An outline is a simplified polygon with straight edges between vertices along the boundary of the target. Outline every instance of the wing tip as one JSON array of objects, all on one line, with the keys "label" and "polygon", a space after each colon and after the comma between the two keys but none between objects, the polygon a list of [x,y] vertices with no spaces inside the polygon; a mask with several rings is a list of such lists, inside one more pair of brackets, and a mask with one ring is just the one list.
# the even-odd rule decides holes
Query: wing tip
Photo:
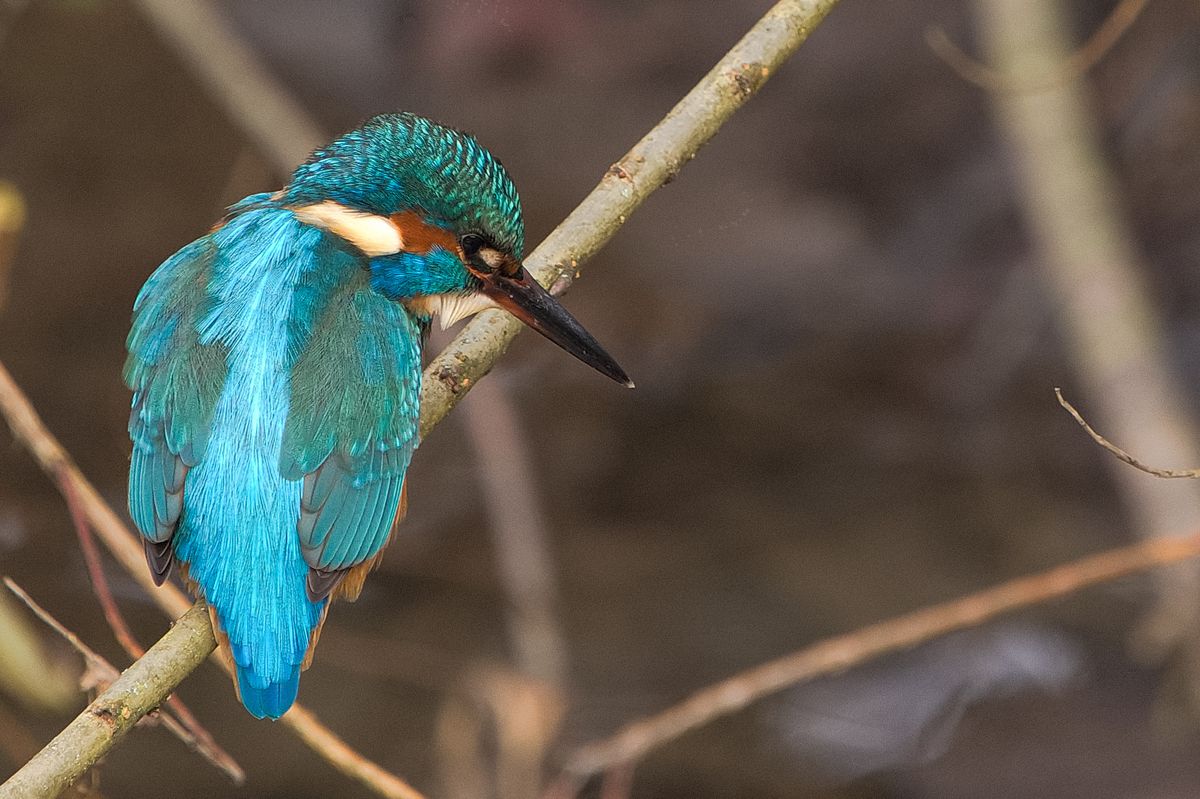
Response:
[{"label": "wing tip", "polygon": [[305,585],[307,595],[309,600],[315,603],[325,600],[338,586],[346,576],[348,569],[323,569],[310,566],[308,570]]},{"label": "wing tip", "polygon": [[170,574],[174,561],[174,540],[173,536],[161,542],[144,539],[143,542],[146,559],[155,585],[160,586],[166,581]]}]

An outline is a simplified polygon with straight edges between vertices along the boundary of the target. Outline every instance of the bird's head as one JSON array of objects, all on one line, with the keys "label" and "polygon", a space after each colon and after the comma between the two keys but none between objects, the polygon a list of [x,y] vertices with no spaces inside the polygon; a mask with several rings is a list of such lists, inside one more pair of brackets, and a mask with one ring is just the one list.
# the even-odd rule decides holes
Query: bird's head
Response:
[{"label": "bird's head", "polygon": [[438,316],[443,327],[485,308],[500,306],[572,354],[618,382],[633,386],[624,372],[597,342],[522,266],[524,229],[519,195],[503,166],[472,137],[410,113],[381,115],[316,152],[297,169],[280,199],[303,220],[341,236],[369,259],[373,289],[424,317]]}]

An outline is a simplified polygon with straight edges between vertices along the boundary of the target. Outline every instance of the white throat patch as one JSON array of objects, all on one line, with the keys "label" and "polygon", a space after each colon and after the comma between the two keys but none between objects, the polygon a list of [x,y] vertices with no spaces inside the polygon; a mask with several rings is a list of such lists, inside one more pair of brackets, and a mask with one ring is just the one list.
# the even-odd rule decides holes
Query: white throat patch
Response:
[{"label": "white throat patch", "polygon": [[445,293],[414,298],[407,302],[410,308],[425,315],[437,315],[441,329],[446,330],[457,322],[482,311],[498,307],[495,302],[482,293],[465,294]]}]

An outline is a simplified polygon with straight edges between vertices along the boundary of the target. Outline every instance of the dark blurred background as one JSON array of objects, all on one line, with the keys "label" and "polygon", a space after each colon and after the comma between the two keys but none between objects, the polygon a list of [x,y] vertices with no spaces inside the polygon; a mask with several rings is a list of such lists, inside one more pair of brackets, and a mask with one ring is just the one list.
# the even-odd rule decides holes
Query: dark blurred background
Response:
[{"label": "dark blurred background", "polygon": [[[973,5],[945,0],[844,0],[793,59],[585,270],[566,302],[637,380],[633,393],[614,387],[535,336],[523,335],[490,379],[528,446],[503,465],[533,485],[557,596],[549,618],[564,658],[553,671],[566,707],[549,760],[729,674],[822,638],[1137,538],[1104,456],[1055,404],[1052,386],[1075,387],[1075,367],[1039,272],[1010,150],[999,133],[988,93],[957,76],[924,42],[931,24],[978,52]],[[84,471],[124,513],[129,395],[119,377],[132,297],[156,265],[209,226],[233,200],[283,181],[135,4],[113,0],[0,1],[0,177],[22,193],[28,214],[0,313],[0,356]],[[637,766],[632,797],[1186,797],[1200,792],[1200,736],[1178,699],[1171,659],[1135,659],[1127,640],[1154,599],[1155,581],[1136,577],[775,696],[668,745]],[[356,0],[224,1],[213,5],[331,136],[381,111],[408,109],[473,132],[502,159],[523,193],[529,242],[538,242],[769,6],[757,0]],[[482,667],[520,672],[495,528],[464,406],[424,443],[411,470],[409,519],[358,603],[336,607],[299,698],[353,745],[433,796],[453,796],[454,757],[439,744],[453,696],[480,706],[462,677]],[[1200,385],[1200,7],[1192,0],[1155,0],[1085,80],[1102,147],[1166,334],[1162,347],[1190,401]],[[225,675],[205,666],[179,692],[249,774],[240,790],[160,729],[139,730],[103,762],[98,785],[105,796],[367,797],[286,732],[243,712]],[[127,663],[99,612],[63,501],[26,453],[0,432],[0,567],[114,663]],[[47,741],[84,701],[47,713],[0,694],[9,750],[0,752],[0,775],[14,768],[20,740]],[[166,628],[159,612],[112,562],[107,572],[137,634],[150,642]],[[1068,2],[1071,40],[1082,42],[1111,12],[1114,2]],[[74,656],[47,638],[50,659],[71,664]]]}]

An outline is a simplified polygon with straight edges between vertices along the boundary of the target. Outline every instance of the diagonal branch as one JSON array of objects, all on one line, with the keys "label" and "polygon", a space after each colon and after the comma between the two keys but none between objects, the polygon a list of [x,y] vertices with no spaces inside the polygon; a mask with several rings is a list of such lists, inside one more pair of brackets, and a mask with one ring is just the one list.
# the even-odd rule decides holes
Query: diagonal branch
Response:
[{"label": "diagonal branch", "polygon": [[[30,402],[5,368],[0,363],[0,416],[4,417],[18,442],[27,448],[41,467],[60,489],[70,484],[74,502],[89,522],[92,530],[126,571],[141,585],[151,599],[172,619],[183,615],[192,604],[182,591],[169,582],[156,587],[146,567],[141,543],[80,471],[63,447],[45,426]],[[355,751],[298,703],[280,721],[342,773],[387,799],[422,799],[421,795],[405,782]],[[228,664],[218,657],[214,662],[228,670]]]},{"label": "diagonal branch", "polygon": [[[60,473],[55,479],[65,500],[76,531],[94,592],[101,605],[105,617],[114,635],[131,659],[137,660],[145,654],[145,650],[134,636],[118,606],[105,576],[101,556],[88,521],[76,497],[74,486],[65,474]],[[195,751],[227,775],[238,785],[244,783],[245,775],[239,764],[222,748],[177,695],[172,695],[165,701],[175,718],[164,715],[170,727]],[[27,596],[21,596],[34,611],[38,612]]]}]

